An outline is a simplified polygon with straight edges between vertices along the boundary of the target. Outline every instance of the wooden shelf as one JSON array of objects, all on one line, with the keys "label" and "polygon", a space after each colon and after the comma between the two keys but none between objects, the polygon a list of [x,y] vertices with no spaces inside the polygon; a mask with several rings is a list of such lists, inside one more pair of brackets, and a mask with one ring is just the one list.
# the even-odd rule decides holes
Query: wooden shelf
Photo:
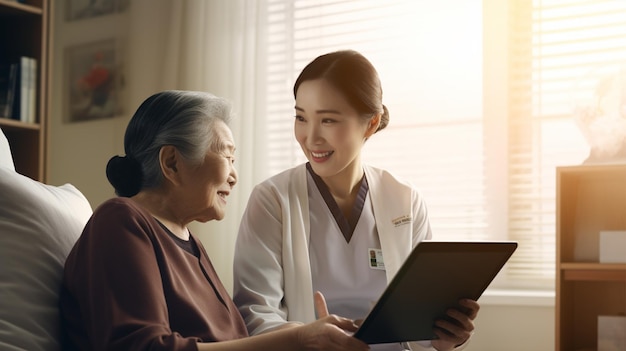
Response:
[{"label": "wooden shelf", "polygon": [[42,128],[39,124],[29,123],[24,122],[6,118],[0,118],[0,127],[1,127],[3,131],[12,130],[24,129],[39,130]]},{"label": "wooden shelf", "polygon": [[589,263],[561,263],[560,266],[561,274],[564,280],[589,281],[607,281],[626,282],[626,264],[611,264]]},{"label": "wooden shelf", "polygon": [[581,269],[590,270],[598,270],[596,271],[608,270],[612,271],[613,270],[626,270],[626,263],[610,263],[584,262],[560,262],[561,269],[565,269],[570,270],[568,269],[577,270]]},{"label": "wooden shelf", "polygon": [[626,263],[613,264],[599,263],[599,232],[603,230],[626,230],[626,164],[588,165],[557,168],[556,239],[557,244],[556,305],[556,338],[556,351],[593,350],[597,349],[597,320],[599,315],[626,315]]},{"label": "wooden shelf", "polygon": [[48,100],[50,44],[51,9],[53,0],[27,0],[18,2],[13,0],[0,0],[0,60],[7,62],[13,62],[22,56],[34,58],[37,63],[37,69],[35,107],[35,117],[36,123],[28,123],[6,118],[0,118],[0,127],[7,138],[11,148],[13,159],[17,172],[39,181],[46,182],[46,159],[47,121],[49,113]]},{"label": "wooden shelf", "polygon": [[43,15],[42,2],[40,1],[34,1],[22,3],[16,1],[6,0],[0,0],[0,14],[19,15],[28,14]]}]

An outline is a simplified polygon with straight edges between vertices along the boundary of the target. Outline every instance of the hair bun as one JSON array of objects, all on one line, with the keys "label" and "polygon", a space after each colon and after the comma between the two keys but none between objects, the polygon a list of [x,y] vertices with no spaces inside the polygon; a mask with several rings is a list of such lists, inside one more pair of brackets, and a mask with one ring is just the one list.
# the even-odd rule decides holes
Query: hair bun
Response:
[{"label": "hair bun", "polygon": [[388,124],[390,119],[389,114],[389,112],[386,106],[383,103],[383,112],[381,116],[379,125],[377,130],[375,131],[377,132],[385,128]]},{"label": "hair bun", "polygon": [[142,173],[141,166],[134,158],[126,156],[113,156],[108,162],[106,168],[106,175],[108,180],[115,189],[115,193],[119,196],[126,197],[130,197],[135,195],[140,191],[142,183]]}]

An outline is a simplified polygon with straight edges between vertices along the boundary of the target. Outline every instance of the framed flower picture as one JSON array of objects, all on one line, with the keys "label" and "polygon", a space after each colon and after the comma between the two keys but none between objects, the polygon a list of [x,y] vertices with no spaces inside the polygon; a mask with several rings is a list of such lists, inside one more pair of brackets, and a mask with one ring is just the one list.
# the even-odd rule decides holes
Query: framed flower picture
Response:
[{"label": "framed flower picture", "polygon": [[107,39],[73,46],[66,49],[65,62],[67,75],[65,93],[66,91],[65,103],[67,107],[65,111],[66,119],[70,122],[85,121],[113,117],[122,113],[123,109],[121,96],[124,88],[124,79],[121,48],[119,42],[115,39]]}]

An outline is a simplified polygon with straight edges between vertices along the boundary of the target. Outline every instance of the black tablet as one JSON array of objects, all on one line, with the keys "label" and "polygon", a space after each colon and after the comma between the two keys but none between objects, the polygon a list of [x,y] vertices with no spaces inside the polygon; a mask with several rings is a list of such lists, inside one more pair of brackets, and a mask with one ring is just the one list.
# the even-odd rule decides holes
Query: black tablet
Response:
[{"label": "black tablet", "polygon": [[476,241],[462,242],[424,241],[415,247],[353,336],[369,344],[429,340],[438,338],[433,332],[434,320],[447,318],[445,311],[449,308],[458,306],[458,300],[462,298],[478,299],[517,248],[517,242],[480,242]]}]

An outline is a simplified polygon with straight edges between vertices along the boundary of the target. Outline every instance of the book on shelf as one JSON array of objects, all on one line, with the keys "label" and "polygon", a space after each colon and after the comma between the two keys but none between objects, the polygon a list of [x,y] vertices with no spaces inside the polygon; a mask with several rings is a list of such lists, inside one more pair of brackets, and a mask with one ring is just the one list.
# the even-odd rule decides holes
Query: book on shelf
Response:
[{"label": "book on shelf", "polygon": [[0,64],[0,117],[9,118],[29,123],[36,123],[37,69],[37,63],[36,59],[30,57],[22,56],[19,59],[5,63]]},{"label": "book on shelf", "polygon": [[36,123],[36,104],[37,82],[37,63],[36,59],[32,58],[28,58],[28,89],[27,94],[28,98],[27,101],[27,105],[26,122],[31,123]]},{"label": "book on shelf", "polygon": [[0,117],[5,118],[12,118],[12,114],[14,97],[16,87],[17,65],[13,63],[0,63]]},{"label": "book on shelf", "polygon": [[19,77],[19,99],[15,102],[19,104],[19,108],[13,110],[18,112],[17,119],[23,122],[27,122],[28,116],[29,92],[30,77],[29,58],[24,56],[20,57],[18,69]]}]

